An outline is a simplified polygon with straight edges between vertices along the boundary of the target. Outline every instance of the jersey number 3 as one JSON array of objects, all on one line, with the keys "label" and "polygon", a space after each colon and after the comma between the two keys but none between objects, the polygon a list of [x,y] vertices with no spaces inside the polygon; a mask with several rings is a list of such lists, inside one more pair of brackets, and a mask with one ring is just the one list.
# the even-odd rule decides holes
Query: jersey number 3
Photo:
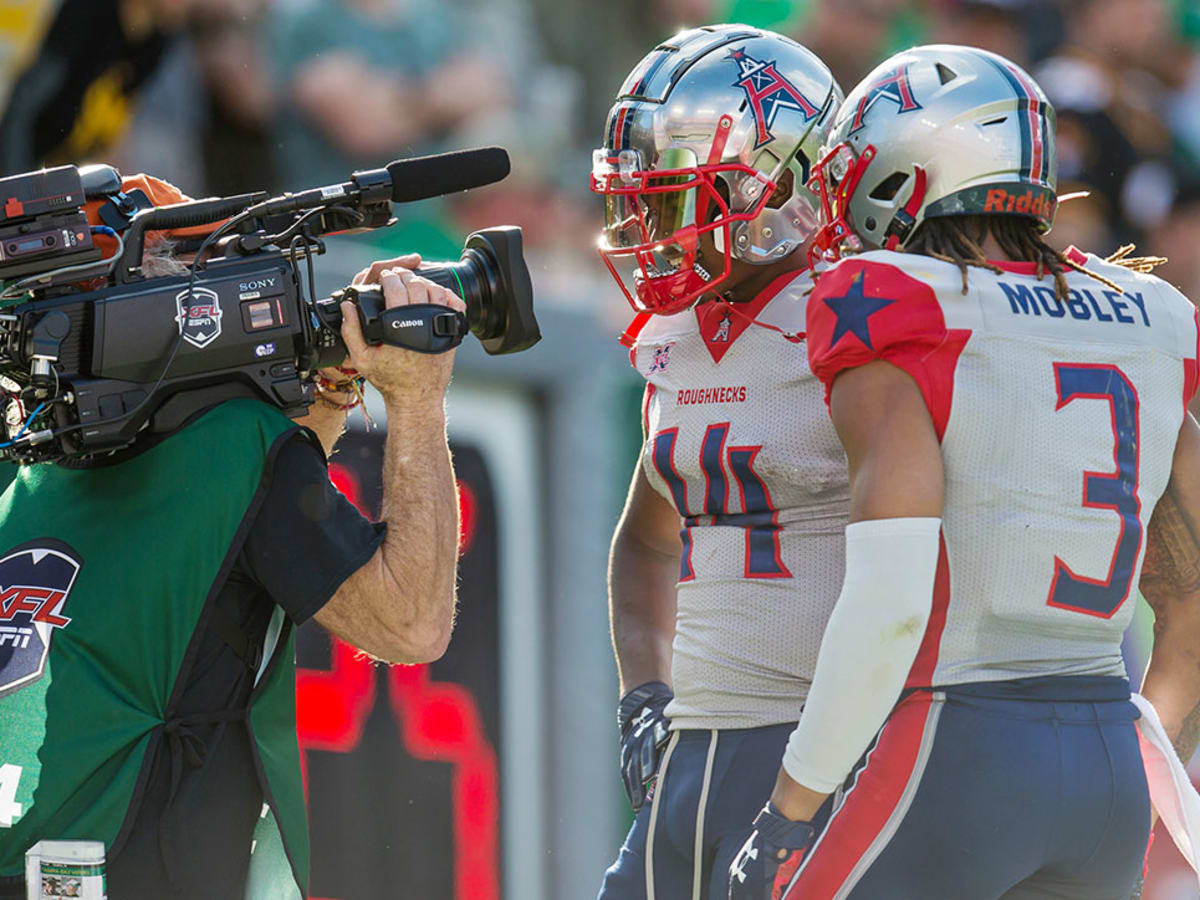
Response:
[{"label": "jersey number 3", "polygon": [[1125,374],[1115,366],[1057,362],[1054,366],[1057,394],[1056,411],[1076,400],[1090,399],[1106,401],[1109,405],[1114,436],[1115,473],[1083,472],[1083,506],[1115,510],[1120,515],[1121,527],[1106,579],[1100,580],[1077,575],[1059,557],[1055,556],[1055,570],[1047,601],[1048,605],[1102,618],[1111,618],[1128,596],[1143,537],[1138,490],[1139,438],[1139,405],[1137,392]]}]

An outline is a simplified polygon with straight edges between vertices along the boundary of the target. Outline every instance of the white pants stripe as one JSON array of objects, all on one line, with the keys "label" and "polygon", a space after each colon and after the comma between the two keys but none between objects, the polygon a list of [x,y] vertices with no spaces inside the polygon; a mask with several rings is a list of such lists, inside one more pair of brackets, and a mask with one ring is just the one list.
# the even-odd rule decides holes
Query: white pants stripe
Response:
[{"label": "white pants stripe", "polygon": [[655,900],[653,857],[655,832],[659,810],[660,800],[663,792],[660,788],[664,785],[671,757],[679,740],[680,735],[678,731],[672,733],[656,776],[656,783],[648,827],[645,858],[646,895],[648,900]]},{"label": "white pants stripe", "polygon": [[708,799],[719,731],[711,730],[710,739],[697,811],[693,863],[693,883],[692,900],[703,900],[702,874],[704,853],[703,846],[705,813]]},{"label": "white pants stripe", "polygon": [[[719,730],[710,730],[709,744],[695,821],[692,900],[704,900],[703,872],[704,852],[703,847],[705,814],[709,795],[719,734]],[[655,900],[654,871],[654,849],[660,800],[666,780],[670,761],[679,740],[680,732],[672,733],[657,774],[657,783],[652,801],[646,844],[645,863],[645,879],[647,900]]]}]

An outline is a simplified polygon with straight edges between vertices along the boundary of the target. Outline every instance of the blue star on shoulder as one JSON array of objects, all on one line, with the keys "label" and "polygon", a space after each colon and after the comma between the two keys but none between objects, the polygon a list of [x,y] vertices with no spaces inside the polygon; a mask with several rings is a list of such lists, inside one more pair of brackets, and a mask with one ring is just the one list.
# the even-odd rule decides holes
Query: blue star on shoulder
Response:
[{"label": "blue star on shoulder", "polygon": [[831,347],[837,344],[844,334],[853,333],[868,349],[874,349],[871,341],[868,318],[896,301],[892,299],[870,298],[864,296],[864,287],[865,273],[860,271],[854,278],[845,296],[824,298],[825,303],[837,318],[830,344]]}]

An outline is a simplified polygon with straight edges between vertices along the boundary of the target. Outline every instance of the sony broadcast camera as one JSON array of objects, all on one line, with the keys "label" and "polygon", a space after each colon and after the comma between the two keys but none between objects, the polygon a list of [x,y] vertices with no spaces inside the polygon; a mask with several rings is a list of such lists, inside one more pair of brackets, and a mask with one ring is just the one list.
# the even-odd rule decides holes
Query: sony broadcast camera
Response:
[{"label": "sony broadcast camera", "polygon": [[[393,162],[385,168],[354,173],[348,182],[272,198],[260,193],[154,207],[142,191],[123,192],[120,175],[108,166],[66,166],[0,179],[0,321],[0,378],[6,429],[0,444],[0,457],[15,462],[52,461],[103,454],[129,446],[142,430],[169,434],[206,406],[237,396],[257,397],[295,416],[313,402],[315,370],[344,361],[340,301],[354,302],[366,340],[435,354],[453,348],[471,331],[491,355],[526,350],[540,339],[519,227],[503,226],[470,234],[460,261],[422,265],[417,273],[457,293],[466,302],[467,315],[431,303],[387,310],[378,286],[351,286],[322,299],[314,291],[313,256],[324,251],[323,235],[392,225],[391,204],[443,195],[501,180],[508,174],[508,156],[498,147]],[[178,275],[149,277],[142,271],[146,233],[187,228],[205,235],[174,249],[195,259]],[[117,241],[117,252],[103,259],[94,239],[100,232]],[[102,226],[89,225],[83,204],[99,200]]]}]

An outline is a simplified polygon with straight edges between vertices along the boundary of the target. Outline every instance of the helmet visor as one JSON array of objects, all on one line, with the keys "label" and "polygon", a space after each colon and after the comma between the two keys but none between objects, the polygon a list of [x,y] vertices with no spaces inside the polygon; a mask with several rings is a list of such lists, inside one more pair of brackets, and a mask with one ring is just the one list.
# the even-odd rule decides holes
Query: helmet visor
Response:
[{"label": "helmet visor", "polygon": [[642,169],[640,157],[635,151],[621,151],[615,161],[602,150],[596,151],[593,172],[593,188],[605,196],[605,224],[603,243],[609,249],[629,248],[666,241],[679,230],[696,224],[697,198],[705,183],[696,170],[697,160],[693,151],[685,149],[666,149],[660,154],[656,168],[651,170]]},{"label": "helmet visor", "polygon": [[[665,314],[684,310],[730,275],[731,227],[738,222],[747,222],[758,216],[777,185],[752,167],[737,163],[699,164],[695,152],[680,147],[662,150],[653,169],[646,169],[637,150],[595,150],[590,189],[605,198],[605,227],[599,243],[600,254],[635,309]],[[746,211],[731,212],[723,179],[734,176],[753,180],[761,186],[752,193],[757,199]],[[720,231],[713,239],[714,252],[705,269],[698,263],[702,235]]]}]

